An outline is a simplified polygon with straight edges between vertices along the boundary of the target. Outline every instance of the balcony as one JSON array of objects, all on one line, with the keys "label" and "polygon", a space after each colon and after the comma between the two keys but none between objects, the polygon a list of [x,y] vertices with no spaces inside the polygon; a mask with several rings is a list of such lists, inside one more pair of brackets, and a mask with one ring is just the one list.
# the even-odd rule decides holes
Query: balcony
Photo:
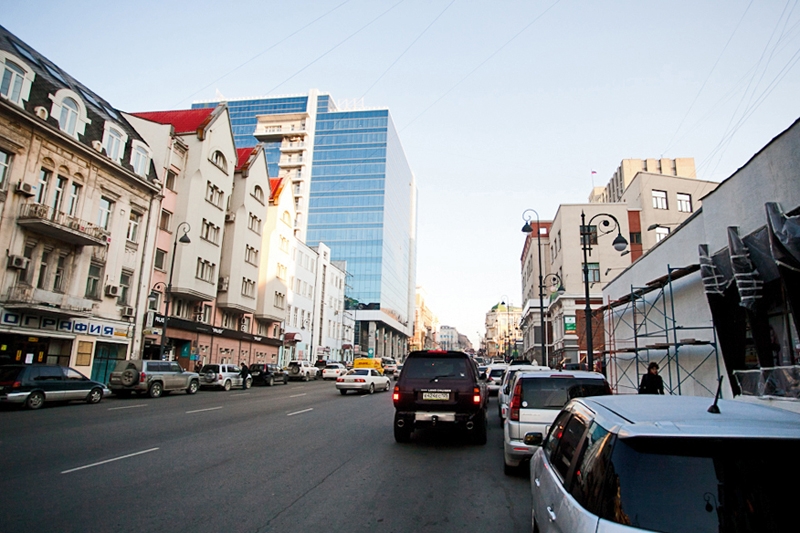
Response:
[{"label": "balcony", "polygon": [[105,230],[97,226],[53,209],[46,205],[34,203],[27,203],[20,206],[20,212],[17,220],[17,224],[31,231],[71,244],[82,246],[106,246],[110,234]]},{"label": "balcony", "polygon": [[10,287],[2,306],[7,309],[19,309],[29,311],[34,310],[49,314],[76,316],[91,316],[94,301],[86,298],[82,298],[37,288],[23,284],[17,284]]},{"label": "balcony", "polygon": [[281,158],[279,162],[279,167],[284,168],[299,167],[304,165],[304,159],[301,155],[297,157],[291,157]]},{"label": "balcony", "polygon": [[287,124],[272,124],[267,123],[263,124],[257,124],[254,135],[258,140],[266,142],[279,140],[290,135],[306,135],[305,124],[303,123]]},{"label": "balcony", "polygon": [[293,152],[304,151],[306,143],[302,141],[284,141],[279,148],[283,152]]}]

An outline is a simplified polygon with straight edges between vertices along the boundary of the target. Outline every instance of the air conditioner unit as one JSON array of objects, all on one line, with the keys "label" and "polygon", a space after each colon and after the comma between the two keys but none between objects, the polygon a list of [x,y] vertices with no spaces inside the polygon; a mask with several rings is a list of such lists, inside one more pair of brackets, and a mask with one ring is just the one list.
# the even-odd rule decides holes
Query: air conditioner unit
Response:
[{"label": "air conditioner unit", "polygon": [[228,275],[223,277],[219,277],[218,282],[218,292],[224,292],[228,290],[229,283],[229,279]]},{"label": "air conditioner unit", "polygon": [[32,196],[35,194],[34,187],[30,184],[25,182],[19,181],[16,186],[16,192],[28,196]]},{"label": "air conditioner unit", "polygon": [[127,306],[122,308],[122,317],[126,318],[130,318],[135,316],[135,311],[133,307]]},{"label": "air conditioner unit", "polygon": [[236,217],[236,214],[234,213],[230,213],[230,212],[225,214],[225,222],[234,222]]},{"label": "air conditioner unit", "polygon": [[8,258],[8,267],[16,269],[26,269],[28,266],[30,260],[23,256],[14,255],[10,255]]},{"label": "air conditioner unit", "polygon": [[120,292],[120,287],[115,285],[106,285],[105,288],[105,295],[111,297],[118,297]]}]

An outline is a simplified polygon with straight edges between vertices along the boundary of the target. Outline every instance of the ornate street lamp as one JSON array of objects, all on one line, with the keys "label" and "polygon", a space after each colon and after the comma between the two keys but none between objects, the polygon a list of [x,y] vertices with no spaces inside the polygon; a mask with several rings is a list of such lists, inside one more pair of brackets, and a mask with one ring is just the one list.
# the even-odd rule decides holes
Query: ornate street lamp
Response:
[{"label": "ornate street lamp", "polygon": [[[178,241],[184,244],[192,243],[187,233],[191,230],[189,223],[185,221],[180,223],[176,229],[173,246],[169,277],[165,292],[165,302],[166,300],[164,319],[163,329],[160,341],[160,347],[159,352],[161,361],[164,357],[166,335],[169,317],[173,276],[176,251]],[[153,292],[160,284],[163,288],[163,282],[158,282],[153,287]],[[183,227],[183,234],[178,239],[178,234]],[[151,292],[150,299],[155,299],[155,295]]]},{"label": "ornate street lamp", "polygon": [[[605,231],[601,231],[597,230],[597,237],[610,233],[616,230],[618,234],[615,238],[612,244],[615,250],[621,252],[627,248],[628,242],[621,234],[621,227],[618,220],[611,214],[603,213],[599,213],[592,216],[587,224],[585,220],[585,214],[582,210],[581,217],[581,226],[580,231],[583,254],[583,266],[585,297],[585,309],[587,356],[587,364],[589,372],[594,369],[593,350],[592,323],[591,324],[592,313],[590,304],[588,266],[588,255],[591,255],[592,233],[590,229],[592,221],[600,217],[605,217],[600,219],[600,224],[605,228],[609,228]],[[614,226],[610,228],[611,222],[613,220]]]},{"label": "ornate street lamp", "polygon": [[549,358],[545,341],[544,334],[545,321],[544,318],[544,303],[543,305],[544,291],[542,265],[541,240],[541,227],[538,212],[532,209],[526,209],[522,214],[525,224],[522,229],[523,233],[529,234],[534,231],[530,224],[532,218],[530,215],[526,216],[527,212],[532,212],[536,215],[537,227],[537,246],[538,268],[538,279],[539,297],[540,303],[539,307],[540,313],[540,336],[542,364],[549,367]]}]

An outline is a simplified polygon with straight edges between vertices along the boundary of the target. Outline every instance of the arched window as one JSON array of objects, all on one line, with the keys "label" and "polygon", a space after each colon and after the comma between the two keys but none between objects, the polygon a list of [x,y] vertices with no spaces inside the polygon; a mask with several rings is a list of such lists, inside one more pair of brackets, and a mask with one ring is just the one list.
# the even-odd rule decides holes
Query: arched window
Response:
[{"label": "arched window", "polygon": [[147,176],[150,159],[149,151],[142,145],[134,146],[132,157],[131,164],[135,173],[143,177]]},{"label": "arched window", "polygon": [[22,107],[29,97],[31,86],[35,76],[31,68],[23,61],[17,57],[4,51],[0,51],[0,95],[15,105]]},{"label": "arched window", "polygon": [[119,162],[124,150],[124,145],[127,141],[127,136],[115,127],[106,122],[104,134],[103,146],[108,157],[113,160]]},{"label": "arched window", "polygon": [[256,199],[263,204],[264,202],[264,194],[263,190],[260,186],[256,185],[254,188],[253,194]]},{"label": "arched window", "polygon": [[78,116],[79,108],[75,100],[69,97],[65,97],[61,103],[61,111],[59,117],[59,125],[61,130],[72,136],[74,136]]},{"label": "arched window", "polygon": [[227,173],[227,161],[224,155],[219,151],[214,151],[211,157],[212,164],[213,163],[222,170]]}]

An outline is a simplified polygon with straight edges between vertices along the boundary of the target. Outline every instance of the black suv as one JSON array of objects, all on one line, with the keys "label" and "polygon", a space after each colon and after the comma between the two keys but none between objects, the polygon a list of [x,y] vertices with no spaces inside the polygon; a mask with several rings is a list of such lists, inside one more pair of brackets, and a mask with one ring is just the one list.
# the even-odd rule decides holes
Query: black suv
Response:
[{"label": "black suv", "polygon": [[251,376],[252,376],[253,384],[271,386],[276,383],[288,384],[288,375],[286,371],[282,369],[278,364],[252,363],[249,368]]},{"label": "black suv", "polygon": [[395,408],[394,425],[394,435],[397,442],[408,442],[415,428],[449,426],[464,429],[475,444],[485,444],[487,440],[487,409],[488,397],[484,375],[480,373],[476,364],[466,353],[455,351],[429,350],[411,352],[404,363],[403,370],[394,389],[393,400]]}]

